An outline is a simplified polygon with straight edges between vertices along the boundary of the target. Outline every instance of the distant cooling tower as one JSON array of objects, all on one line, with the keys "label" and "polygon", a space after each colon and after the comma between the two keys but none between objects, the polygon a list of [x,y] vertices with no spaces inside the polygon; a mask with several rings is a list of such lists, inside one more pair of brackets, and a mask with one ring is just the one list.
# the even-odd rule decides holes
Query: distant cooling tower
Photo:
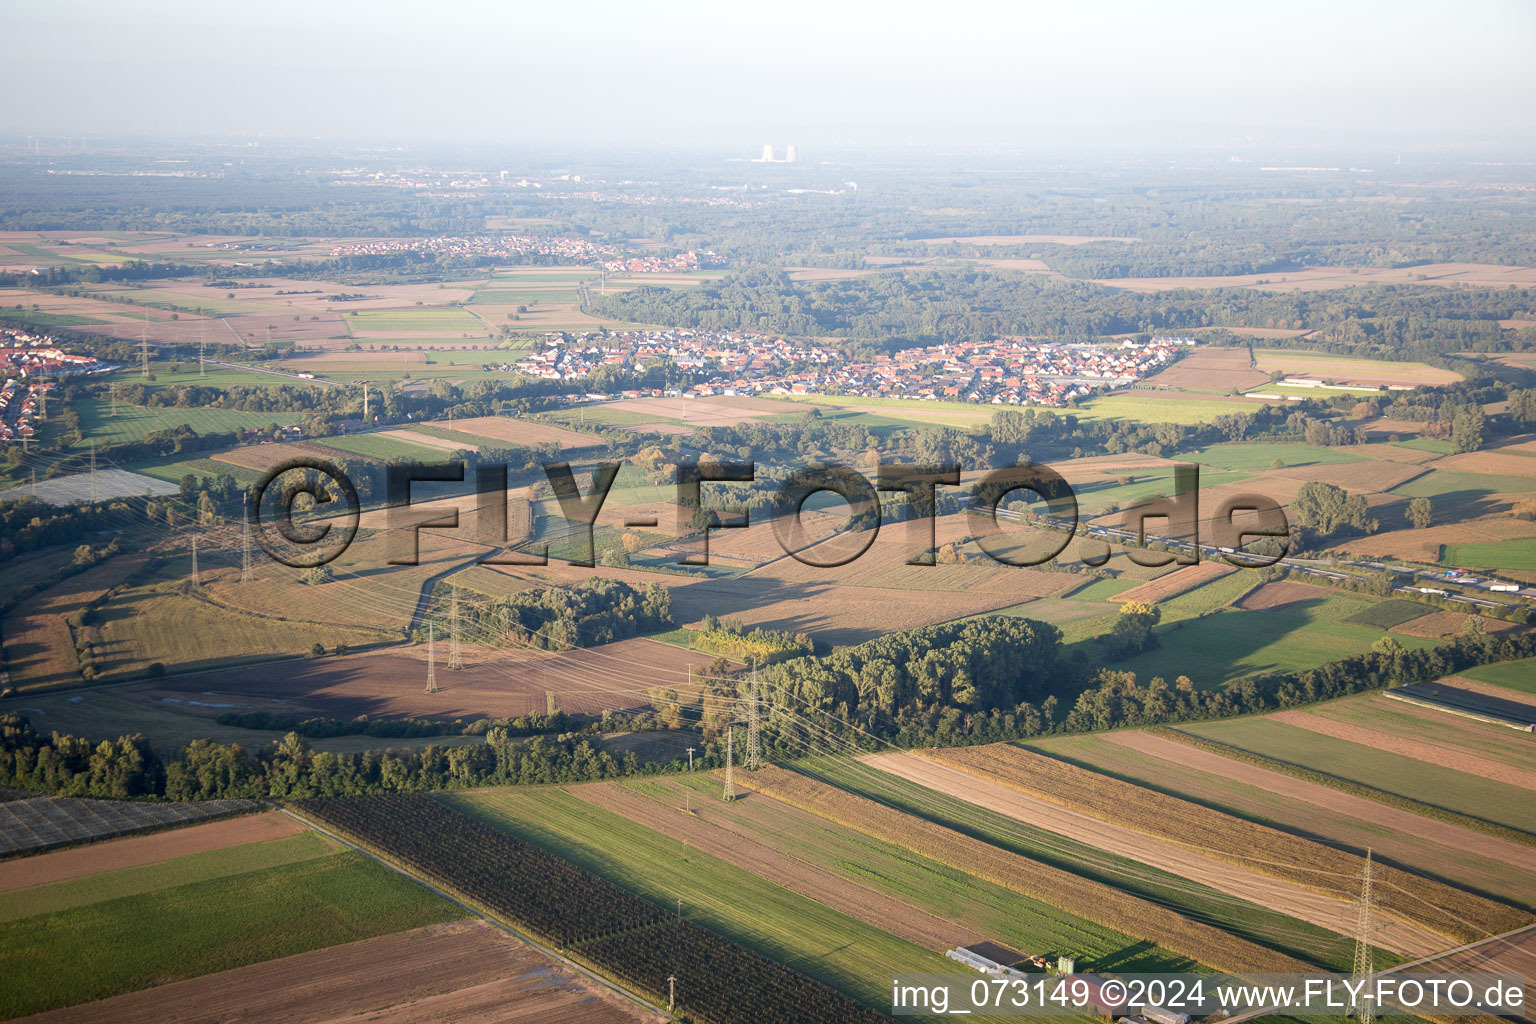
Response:
[{"label": "distant cooling tower", "polygon": [[787,145],[786,152],[785,162],[792,163],[798,162],[797,146],[793,145]]},{"label": "distant cooling tower", "polygon": [[760,162],[775,162],[774,149],[771,144],[764,144]]}]

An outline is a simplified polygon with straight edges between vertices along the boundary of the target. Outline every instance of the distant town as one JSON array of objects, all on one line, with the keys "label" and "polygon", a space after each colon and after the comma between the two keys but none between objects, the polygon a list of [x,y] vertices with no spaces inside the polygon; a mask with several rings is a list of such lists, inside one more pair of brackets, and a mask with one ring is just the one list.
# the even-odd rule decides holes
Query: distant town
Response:
[{"label": "distant town", "polygon": [[[1127,340],[1116,345],[1059,343],[1010,338],[905,349],[860,362],[846,361],[835,348],[799,340],[736,331],[667,330],[548,335],[543,350],[513,365],[521,372],[540,379],[569,381],[583,378],[600,367],[662,359],[706,376],[692,387],[665,393],[708,395],[813,394],[876,398],[943,399],[984,404],[1062,407],[1104,388],[1124,387],[1165,367],[1196,341],[1192,338],[1157,337],[1145,343]],[[639,390],[624,394],[639,398]]]},{"label": "distant town", "polygon": [[329,252],[334,257],[415,253],[454,256],[473,259],[526,259],[530,257],[543,257],[562,262],[598,263],[607,271],[619,273],[662,273],[685,272],[726,266],[727,260],[712,251],[690,251],[670,256],[627,251],[617,246],[573,237],[517,235],[389,240],[383,239],[338,245]]}]

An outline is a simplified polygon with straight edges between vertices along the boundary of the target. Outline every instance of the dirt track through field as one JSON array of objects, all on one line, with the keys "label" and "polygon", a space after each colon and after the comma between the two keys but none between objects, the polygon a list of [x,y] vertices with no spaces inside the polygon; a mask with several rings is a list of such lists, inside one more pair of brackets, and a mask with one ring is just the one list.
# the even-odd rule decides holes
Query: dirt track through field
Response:
[{"label": "dirt track through field", "polygon": [[[754,874],[923,947],[938,951],[976,940],[978,936],[971,931],[868,888],[768,848],[750,832],[734,828],[729,820],[697,797],[695,813],[650,799],[613,782],[569,787],[566,792],[648,828],[661,824],[668,835]],[[773,798],[755,793],[750,802],[770,802]],[[778,805],[792,813],[804,813],[784,805]]]},{"label": "dirt track through field", "polygon": [[[1319,814],[1331,814],[1379,826],[1389,845],[1395,834],[1408,835],[1458,851],[1472,850],[1536,877],[1536,848],[1477,832],[1263,768],[1171,740],[1133,731],[1106,733],[1102,738],[1149,756],[1306,802],[1317,809]],[[1435,867],[1409,855],[1403,859],[1434,872]]]},{"label": "dirt track through field", "polygon": [[118,870],[152,864],[178,857],[237,846],[286,838],[304,831],[302,824],[287,816],[274,811],[215,821],[148,835],[128,837],[19,859],[0,862],[0,893]]},{"label": "dirt track through field", "polygon": [[263,1024],[337,1024],[367,1021],[394,1024],[451,1020],[458,1024],[623,1024],[664,1020],[553,963],[530,947],[480,921],[464,920],[336,946],[22,1018],[30,1024],[91,1024],[108,1019],[116,1024],[212,1024],[216,1022],[259,1021]]},{"label": "dirt track through field", "polygon": [[1486,759],[1449,747],[1421,740],[1411,740],[1377,730],[1335,721],[1300,711],[1285,711],[1270,715],[1270,719],[1331,737],[1522,788],[1536,790],[1536,772]]},{"label": "dirt track through field", "polygon": [[[1140,832],[1081,814],[1009,787],[910,753],[873,755],[863,758],[866,763],[909,781],[964,800],[975,805],[1162,870],[1242,899],[1346,935],[1355,927],[1355,910],[1344,902],[1170,843],[1162,843]],[[1430,931],[1396,920],[1384,921],[1376,940],[1381,947],[1404,953],[1425,954],[1444,947],[1446,940]]]}]

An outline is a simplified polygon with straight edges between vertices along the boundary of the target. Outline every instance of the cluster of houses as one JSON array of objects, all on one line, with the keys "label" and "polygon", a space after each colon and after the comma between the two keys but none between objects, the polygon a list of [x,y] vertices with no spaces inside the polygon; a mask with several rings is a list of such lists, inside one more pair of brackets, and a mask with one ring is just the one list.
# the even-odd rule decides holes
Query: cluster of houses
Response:
[{"label": "cluster of houses", "polygon": [[106,369],[92,356],[63,352],[52,337],[19,329],[0,328],[0,376],[5,379],[0,388],[0,441],[24,441],[35,437],[45,413],[46,392],[53,387],[52,378]]},{"label": "cluster of houses", "polygon": [[603,366],[644,365],[655,360],[666,360],[690,372],[757,384],[740,393],[756,393],[780,382],[835,365],[841,356],[834,349],[792,339],[735,331],[675,329],[654,331],[614,331],[573,334],[558,332],[547,334],[544,348],[514,365],[519,372],[542,379],[571,381],[582,378]]},{"label": "cluster of houses", "polygon": [[524,259],[528,257],[545,257],[570,263],[599,263],[611,273],[672,273],[726,266],[725,258],[710,250],[694,250],[671,256],[635,253],[610,244],[597,243],[586,239],[561,236],[501,235],[466,237],[440,237],[420,239],[378,239],[340,244],[329,251],[333,257],[406,253],[426,253],[477,259]]},{"label": "cluster of houses", "polygon": [[1127,339],[1117,345],[1053,343],[1014,337],[946,344],[879,354],[871,361],[849,362],[835,349],[809,341],[735,331],[670,330],[549,334],[542,349],[514,366],[520,372],[543,379],[575,381],[606,365],[640,365],[661,358],[695,374],[696,384],[678,394],[762,394],[773,395],[818,394],[875,398],[941,399],[999,405],[1066,406],[1101,389],[1126,386],[1170,364],[1193,338],[1154,338],[1146,343]]},{"label": "cluster of houses", "polygon": [[541,256],[580,262],[589,262],[619,258],[625,254],[618,247],[575,237],[554,236],[501,235],[493,236],[420,238],[416,239],[376,239],[338,245],[331,250],[331,256],[378,255],[405,253],[426,253],[474,258],[508,259]]},{"label": "cluster of houses", "polygon": [[691,250],[672,256],[649,255],[622,257],[602,262],[603,269],[613,273],[671,273],[723,267],[728,264],[726,258],[710,250]]},{"label": "cluster of houses", "polygon": [[24,441],[35,437],[39,428],[45,391],[53,386],[51,382],[43,380],[26,383],[11,378],[0,387],[0,441]]}]

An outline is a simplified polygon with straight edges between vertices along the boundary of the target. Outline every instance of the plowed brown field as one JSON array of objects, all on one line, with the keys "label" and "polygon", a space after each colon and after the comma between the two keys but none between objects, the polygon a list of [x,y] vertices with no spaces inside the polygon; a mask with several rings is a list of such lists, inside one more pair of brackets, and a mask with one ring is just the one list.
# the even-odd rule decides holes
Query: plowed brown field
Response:
[{"label": "plowed brown field", "polygon": [[156,692],[179,697],[189,691],[257,701],[283,700],[295,711],[302,709],[332,717],[349,718],[359,714],[381,717],[419,716],[437,718],[513,717],[546,710],[546,694],[551,694],[560,710],[589,713],[647,705],[646,689],[656,686],[685,686],[690,662],[702,664],[706,657],[675,647],[637,638],[600,646],[557,653],[464,646],[462,670],[447,670],[440,646],[436,675],[439,693],[426,694],[427,656],[426,644],[281,665],[281,672],[258,664],[166,679]]}]

